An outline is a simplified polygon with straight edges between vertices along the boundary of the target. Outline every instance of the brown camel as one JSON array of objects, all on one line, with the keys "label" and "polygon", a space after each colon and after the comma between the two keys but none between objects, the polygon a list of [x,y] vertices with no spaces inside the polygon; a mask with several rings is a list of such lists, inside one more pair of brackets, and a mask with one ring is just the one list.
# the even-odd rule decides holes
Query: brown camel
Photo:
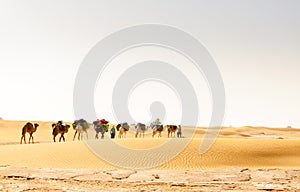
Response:
[{"label": "brown camel", "polygon": [[118,137],[121,138],[126,138],[126,134],[130,127],[127,122],[123,122],[125,123],[118,124],[116,127],[117,131],[119,131]]},{"label": "brown camel", "polygon": [[34,141],[33,136],[32,136],[35,131],[36,133],[37,127],[40,125],[36,123],[34,123],[34,126],[32,123],[28,122],[29,123],[26,123],[22,129],[22,135],[20,144],[22,144],[23,139],[24,139],[24,143],[26,144],[26,140],[25,136],[27,132],[28,133],[30,134],[29,140],[29,144],[31,139],[32,139],[32,143],[34,143]]},{"label": "brown camel", "polygon": [[59,139],[59,141],[60,143],[62,138],[65,143],[65,139],[64,134],[67,133],[69,128],[70,128],[70,125],[57,123],[55,124],[56,123],[52,124],[53,133],[52,131],[52,133],[54,142],[56,142],[56,140],[55,139],[58,134],[62,134],[61,135]]},{"label": "brown camel", "polygon": [[172,136],[170,137],[175,136],[175,133],[178,128],[176,125],[166,125],[166,127],[168,131],[168,137],[169,137]]},{"label": "brown camel", "polygon": [[161,137],[161,133],[163,130],[163,125],[152,125],[150,126],[153,130],[153,132],[152,137],[154,137],[158,132],[158,137]]}]

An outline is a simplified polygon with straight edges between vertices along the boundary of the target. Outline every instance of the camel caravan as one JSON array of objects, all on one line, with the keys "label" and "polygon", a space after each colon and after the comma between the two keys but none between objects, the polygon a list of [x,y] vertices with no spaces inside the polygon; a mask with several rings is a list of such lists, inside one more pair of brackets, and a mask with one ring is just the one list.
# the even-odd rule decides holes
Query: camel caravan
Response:
[{"label": "camel caravan", "polygon": [[[76,120],[70,125],[66,124],[62,121],[58,121],[58,122],[51,125],[52,129],[52,133],[53,141],[56,142],[56,138],[60,133],[59,142],[63,141],[64,142],[66,141],[65,136],[69,131],[70,128],[72,127],[74,131],[73,141],[77,138],[78,140],[89,139],[88,134],[91,134],[91,131],[94,131],[95,135],[94,139],[99,139],[99,134],[101,135],[101,139],[105,139],[105,133],[109,132],[111,139],[115,139],[116,134],[119,139],[126,138],[127,133],[133,126],[133,133],[136,138],[144,138],[146,133],[149,128],[151,128],[152,137],[154,138],[157,134],[157,138],[162,137],[162,132],[166,129],[168,137],[175,137],[175,133],[177,132],[177,136],[178,138],[182,137],[181,129],[181,125],[163,125],[158,118],[156,120],[150,123],[150,126],[146,126],[146,124],[140,123],[132,124],[130,125],[126,122],[120,123],[116,125],[110,125],[108,120],[102,119],[98,119],[90,123],[83,119]],[[25,136],[27,132],[29,135],[29,139],[28,143],[34,143],[33,133],[37,131],[39,124],[35,123],[28,122],[23,126],[21,140],[20,145],[23,141],[26,145],[26,140]]]}]

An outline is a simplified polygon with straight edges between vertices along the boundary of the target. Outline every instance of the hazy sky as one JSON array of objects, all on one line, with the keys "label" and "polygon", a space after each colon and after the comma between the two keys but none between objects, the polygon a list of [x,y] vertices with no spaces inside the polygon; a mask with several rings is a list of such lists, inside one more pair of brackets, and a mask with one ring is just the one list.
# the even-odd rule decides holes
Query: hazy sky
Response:
[{"label": "hazy sky", "polygon": [[[64,120],[73,120],[73,93],[74,81],[78,69],[82,61],[90,49],[104,37],[116,31],[130,26],[147,23],[156,23],[170,25],[183,30],[194,36],[205,45],[217,63],[224,81],[226,94],[226,113],[224,125],[300,126],[300,21],[300,1],[296,0],[212,0],[202,1],[198,0],[190,1],[137,0],[133,1],[115,0],[102,1],[98,0],[0,0],[0,116],[5,119]],[[157,56],[159,50],[149,48],[149,55],[141,54],[145,51],[133,50],[122,58],[119,62],[129,62],[128,58],[135,59],[132,55],[136,55],[139,59]],[[202,112],[204,119],[200,120],[200,124],[206,124],[209,117],[209,99],[205,96],[201,102],[204,106]],[[106,118],[111,118],[111,112],[101,110],[107,110],[109,106],[102,108],[97,105],[103,98],[96,94],[95,106],[100,115]],[[131,100],[130,105],[134,114],[141,110]],[[142,105],[139,91],[131,96]],[[172,62],[172,57],[168,58],[169,53],[165,53],[164,59]],[[166,89],[159,85],[153,85],[155,89]],[[202,92],[199,87],[198,94],[210,95]],[[180,110],[178,106],[174,106],[176,111]],[[191,79],[199,77],[191,75]]]}]

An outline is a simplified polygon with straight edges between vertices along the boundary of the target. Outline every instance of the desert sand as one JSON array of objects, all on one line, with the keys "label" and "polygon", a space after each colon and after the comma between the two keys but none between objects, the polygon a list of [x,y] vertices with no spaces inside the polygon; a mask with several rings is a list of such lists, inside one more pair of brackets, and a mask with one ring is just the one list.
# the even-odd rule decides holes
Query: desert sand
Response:
[{"label": "desert sand", "polygon": [[[223,127],[214,145],[204,154],[199,154],[199,147],[202,143],[207,128],[199,127],[191,141],[192,131],[189,127],[183,127],[183,138],[167,138],[167,132],[164,131],[161,138],[152,138],[150,131],[142,138],[134,138],[134,133],[129,131],[127,138],[122,139],[116,138],[113,142],[126,148],[144,151],[146,155],[148,150],[155,148],[159,150],[159,154],[166,154],[172,151],[187,140],[190,142],[185,149],[169,161],[154,167],[135,170],[131,168],[127,169],[115,163],[108,162],[101,158],[82,141],[72,141],[75,130],[71,128],[66,135],[66,142],[54,143],[52,139],[52,122],[42,122],[32,121],[40,124],[37,131],[34,135],[35,144],[19,144],[21,136],[21,129],[27,121],[12,121],[0,120],[0,191],[12,189],[14,185],[18,186],[24,184],[25,186],[22,190],[35,189],[39,191],[64,190],[58,186],[63,186],[71,192],[75,185],[81,186],[82,191],[91,191],[100,181],[106,190],[118,189],[113,187],[115,185],[125,190],[150,190],[159,189],[163,191],[186,190],[219,190],[221,186],[227,187],[226,190],[250,190],[270,189],[279,190],[284,186],[284,190],[299,190],[300,166],[300,129],[293,128],[242,127]],[[105,140],[94,140],[95,131],[89,130],[89,140],[108,153],[130,163],[129,165],[139,164],[139,161],[149,161],[150,166],[155,157],[139,158],[120,153],[118,150],[110,151],[107,142],[109,140],[107,132]],[[174,143],[170,148],[159,147],[168,142]],[[114,175],[126,175],[120,178],[111,176]],[[71,185],[61,185],[67,180]],[[83,179],[78,179],[81,174]],[[63,175],[62,179],[56,179]],[[28,141],[29,135],[25,137]],[[166,158],[162,155],[161,158]]]}]

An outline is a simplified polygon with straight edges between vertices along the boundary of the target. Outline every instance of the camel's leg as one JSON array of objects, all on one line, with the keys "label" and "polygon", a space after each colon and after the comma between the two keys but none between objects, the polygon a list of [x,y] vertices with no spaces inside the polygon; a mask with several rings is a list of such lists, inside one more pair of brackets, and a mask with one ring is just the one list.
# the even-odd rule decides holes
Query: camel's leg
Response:
[{"label": "camel's leg", "polygon": [[24,142],[26,145],[26,132],[24,135]]},{"label": "camel's leg", "polygon": [[31,132],[30,136],[29,141],[30,144],[30,140],[31,138],[31,143],[34,143],[33,134]]},{"label": "camel's leg", "polygon": [[65,142],[65,138],[63,133],[61,136],[64,142]]},{"label": "camel's leg", "polygon": [[86,129],[85,131],[87,140],[88,140],[88,133]]},{"label": "camel's leg", "polygon": [[22,144],[23,138],[24,140],[26,145],[25,137],[26,136],[22,135],[20,144]]},{"label": "camel's leg", "polygon": [[101,135],[101,139],[104,139],[104,132],[102,132]]},{"label": "camel's leg", "polygon": [[54,134],[53,137],[54,142],[56,142],[55,137],[56,139],[56,134]]},{"label": "camel's leg", "polygon": [[96,133],[95,138],[96,139],[98,139],[98,134],[100,133]]},{"label": "camel's leg", "polygon": [[60,143],[63,138],[63,141],[65,141],[64,137],[64,133],[61,133],[61,135],[59,141]]},{"label": "camel's leg", "polygon": [[80,140],[81,133],[82,132],[78,131],[78,140]]},{"label": "camel's leg", "polygon": [[136,132],[135,137],[136,139],[138,135],[138,132]]},{"label": "camel's leg", "polygon": [[74,142],[77,132],[77,130],[76,130],[74,135],[73,140]]},{"label": "camel's leg", "polygon": [[65,141],[65,138],[63,133],[60,134],[59,142],[61,142],[61,140]]},{"label": "camel's leg", "polygon": [[85,131],[82,131],[81,136],[81,140],[85,139],[84,138],[84,135]]}]

